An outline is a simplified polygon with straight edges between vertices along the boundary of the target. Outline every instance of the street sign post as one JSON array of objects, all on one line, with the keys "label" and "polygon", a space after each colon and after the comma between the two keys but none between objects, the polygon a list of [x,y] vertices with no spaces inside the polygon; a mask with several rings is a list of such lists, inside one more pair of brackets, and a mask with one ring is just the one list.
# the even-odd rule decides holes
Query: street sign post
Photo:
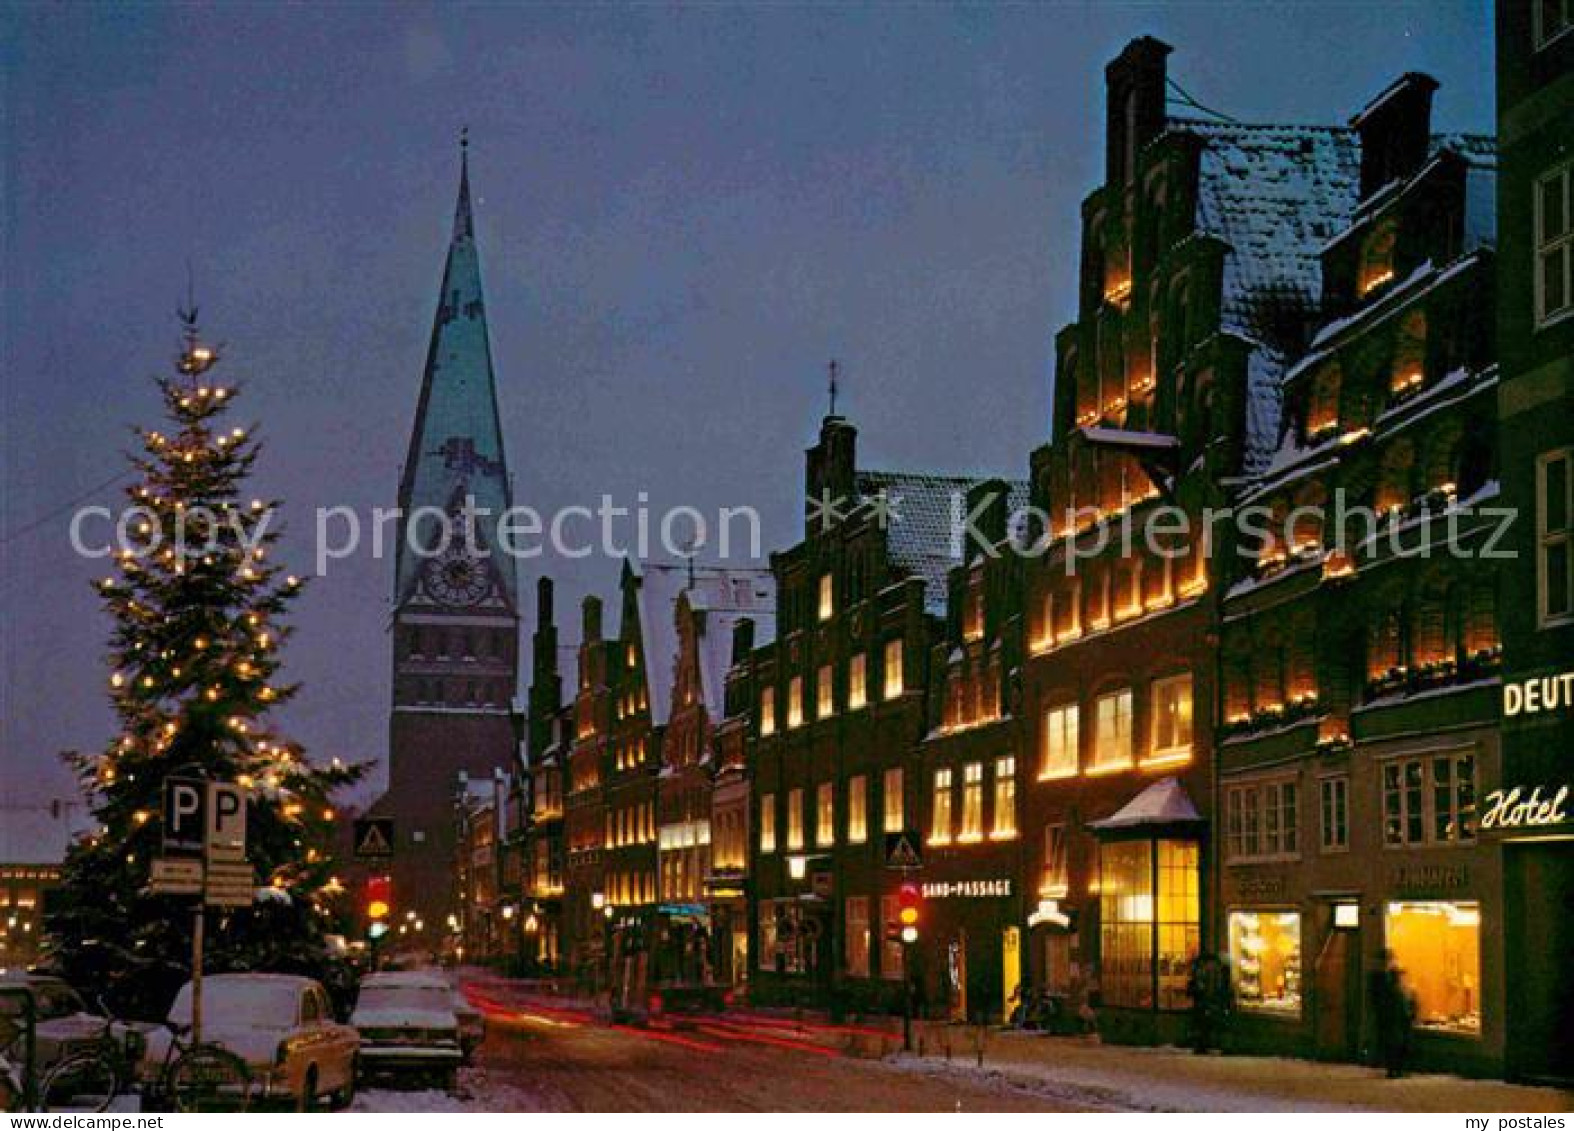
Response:
[{"label": "street sign post", "polygon": [[354,824],[354,854],[357,858],[370,859],[384,859],[393,855],[394,823],[391,818],[381,817],[357,819]]},{"label": "street sign post", "polygon": [[152,862],[150,890],[156,894],[196,895],[192,937],[192,1043],[201,1043],[205,907],[210,906],[230,908],[248,906],[255,900],[256,875],[246,856],[247,822],[246,791],[237,784],[176,776],[165,779],[162,830],[163,855]]}]

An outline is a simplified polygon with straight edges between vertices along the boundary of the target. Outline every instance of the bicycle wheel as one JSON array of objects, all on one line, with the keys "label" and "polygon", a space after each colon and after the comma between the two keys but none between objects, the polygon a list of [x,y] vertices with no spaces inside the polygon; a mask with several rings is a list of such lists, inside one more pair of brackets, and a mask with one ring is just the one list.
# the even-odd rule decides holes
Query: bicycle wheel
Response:
[{"label": "bicycle wheel", "polygon": [[110,1058],[100,1052],[81,1052],[67,1057],[50,1068],[43,1077],[39,1089],[39,1108],[47,1112],[75,1112],[94,1113],[106,1111],[120,1093],[121,1083],[118,1067]]},{"label": "bicycle wheel", "polygon": [[233,1053],[218,1045],[199,1045],[185,1050],[170,1067],[166,1080],[165,1093],[177,1112],[237,1112],[246,1110],[250,1102],[251,1074],[244,1061]]}]

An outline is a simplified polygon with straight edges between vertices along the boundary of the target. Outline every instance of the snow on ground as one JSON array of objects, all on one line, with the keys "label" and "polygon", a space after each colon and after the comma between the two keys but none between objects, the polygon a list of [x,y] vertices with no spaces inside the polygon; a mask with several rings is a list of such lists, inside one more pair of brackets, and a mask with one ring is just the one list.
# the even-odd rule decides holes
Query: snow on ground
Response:
[{"label": "snow on ground", "polygon": [[1284,1079],[1273,1058],[1230,1058],[1239,1067],[1250,1061],[1261,1061],[1262,1089],[1242,1088],[1239,1083],[1193,1078],[1184,1070],[1191,1053],[1171,1048],[1121,1048],[1121,1060],[1106,1064],[1083,1062],[1071,1056],[1050,1061],[1006,1056],[980,1067],[969,1054],[960,1054],[952,1060],[896,1054],[887,1062],[900,1070],[933,1076],[960,1078],[1005,1089],[1026,1090],[1048,1099],[1112,1111],[1159,1112],[1194,1111],[1250,1111],[1327,1112],[1361,1110],[1360,1105],[1327,1101],[1300,1089],[1277,1091],[1271,1082]]},{"label": "snow on ground", "polygon": [[436,1089],[415,1089],[403,1090],[384,1087],[359,1090],[350,1110],[354,1112],[398,1113],[443,1113],[532,1112],[544,1110],[542,1098],[516,1086],[496,1082],[481,1068],[461,1069],[459,1086],[455,1094]]}]

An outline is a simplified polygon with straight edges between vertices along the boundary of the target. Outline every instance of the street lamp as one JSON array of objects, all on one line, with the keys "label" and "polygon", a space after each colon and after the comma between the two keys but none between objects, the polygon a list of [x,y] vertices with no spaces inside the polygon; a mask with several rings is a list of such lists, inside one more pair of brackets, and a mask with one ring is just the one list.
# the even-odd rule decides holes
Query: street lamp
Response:
[{"label": "street lamp", "polygon": [[600,891],[595,891],[591,893],[591,905],[594,910],[601,910],[606,904],[606,899],[604,893]]}]

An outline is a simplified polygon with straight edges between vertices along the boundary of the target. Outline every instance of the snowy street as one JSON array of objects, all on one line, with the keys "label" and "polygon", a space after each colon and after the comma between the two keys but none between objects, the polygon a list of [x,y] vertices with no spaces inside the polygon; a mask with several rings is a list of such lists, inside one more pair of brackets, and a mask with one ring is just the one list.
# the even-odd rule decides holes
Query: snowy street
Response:
[{"label": "snowy street", "polygon": [[488,1032],[475,1066],[462,1072],[458,1094],[380,1087],[363,1090],[353,1110],[378,1111],[890,1110],[894,1111],[1481,1110],[1562,1111],[1574,1106],[1574,1097],[1563,1091],[1433,1075],[1388,1082],[1368,1067],[1257,1057],[1195,1057],[1182,1050],[1122,1048],[1013,1032],[990,1032],[982,1068],[977,1064],[976,1029],[925,1025],[918,1030],[925,1056],[899,1054],[897,1031],[879,1025],[833,1025],[812,1015],[797,1019],[749,1011],[660,1021],[653,1027],[613,1026],[587,1005],[539,995],[516,983],[474,972],[464,981],[469,997],[487,1013]]},{"label": "snowy street", "polygon": [[458,1096],[429,1091],[365,1090],[354,1103],[355,1111],[671,1111],[675,1110],[784,1111],[886,1110],[891,1111],[1094,1111],[1103,1105],[1074,1103],[992,1080],[916,1072],[845,1052],[842,1041],[707,1019],[650,1029],[611,1026],[588,1014],[525,997],[495,984],[485,987],[489,1032],[474,1067],[463,1072]]}]

